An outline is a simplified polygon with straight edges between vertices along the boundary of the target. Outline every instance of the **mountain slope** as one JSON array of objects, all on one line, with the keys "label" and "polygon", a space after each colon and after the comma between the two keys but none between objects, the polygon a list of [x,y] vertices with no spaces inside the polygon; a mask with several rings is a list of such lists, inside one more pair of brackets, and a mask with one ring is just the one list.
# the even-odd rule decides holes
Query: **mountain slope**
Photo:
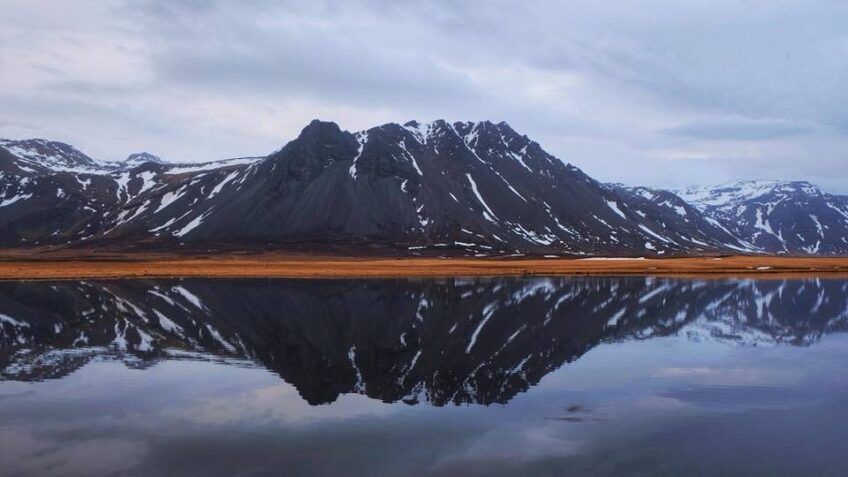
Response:
[{"label": "mountain slope", "polygon": [[123,162],[103,162],[94,160],[67,144],[39,139],[22,141],[0,140],[0,244],[7,246],[47,244],[74,244],[102,237],[105,232],[113,228],[125,212],[125,208],[139,196],[149,195],[181,179],[234,165],[254,162],[255,158],[235,159],[202,164],[168,164],[157,157],[144,153],[131,155]]},{"label": "mountain slope", "polygon": [[[621,194],[629,196],[628,202],[632,204],[649,204],[653,206],[654,216],[645,217],[662,224],[673,223],[692,242],[705,246],[710,242],[719,241],[721,246],[731,251],[744,252],[754,252],[758,251],[754,245],[736,235],[721,222],[709,216],[702,214],[698,209],[670,191],[643,187],[631,187],[618,184],[612,184],[607,187],[617,191]],[[641,216],[648,207],[643,205],[637,212]]]},{"label": "mountain slope", "polygon": [[731,238],[693,232],[684,219],[670,216],[655,204],[604,186],[574,167],[561,162],[525,136],[519,135],[505,123],[428,123],[388,124],[353,134],[341,130],[333,123],[313,121],[297,138],[266,159],[243,167],[217,171],[160,191],[160,197],[141,197],[123,207],[133,220],[121,219],[118,227],[105,236],[111,238],[159,234],[160,239],[275,244],[309,243],[314,245],[387,247],[398,250],[455,250],[464,253],[510,252],[639,255],[647,253],[686,253],[721,250]]},{"label": "mountain slope", "polygon": [[668,191],[602,184],[544,151],[541,146],[504,123],[472,122],[391,123],[354,133],[343,131],[334,123],[314,120],[295,139],[267,157],[231,159],[200,164],[171,164],[147,153],[134,154],[122,162],[97,162],[69,145],[40,139],[21,141],[0,140],[0,246],[101,244],[116,247],[226,246],[232,248],[301,248],[355,252],[380,251],[403,254],[529,254],[638,256],[741,252],[846,253],[847,198],[828,195],[800,182],[756,188],[748,187],[682,191],[683,199]]},{"label": "mountain slope", "polygon": [[692,187],[675,192],[699,210],[708,218],[719,222],[739,237],[751,243],[760,250],[772,253],[839,255],[848,254],[848,197],[828,194],[807,182],[763,181],[739,181],[712,187]]}]

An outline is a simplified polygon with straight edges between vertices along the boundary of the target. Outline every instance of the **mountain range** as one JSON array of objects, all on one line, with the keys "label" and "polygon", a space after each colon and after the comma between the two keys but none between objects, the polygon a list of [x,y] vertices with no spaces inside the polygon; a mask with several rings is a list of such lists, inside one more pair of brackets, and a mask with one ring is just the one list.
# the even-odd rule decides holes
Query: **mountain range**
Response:
[{"label": "mountain range", "polygon": [[810,183],[751,181],[673,191],[602,183],[555,157],[505,123],[471,122],[391,123],[354,133],[343,131],[334,123],[314,120],[296,138],[269,156],[239,158],[203,163],[173,164],[147,153],[132,154],[123,162],[96,161],[67,144],[44,140],[0,140],[0,247],[62,246],[166,249],[176,247],[338,250],[357,253],[499,255],[527,254],[546,255],[640,256],[739,253],[848,255],[848,197],[824,193]]}]

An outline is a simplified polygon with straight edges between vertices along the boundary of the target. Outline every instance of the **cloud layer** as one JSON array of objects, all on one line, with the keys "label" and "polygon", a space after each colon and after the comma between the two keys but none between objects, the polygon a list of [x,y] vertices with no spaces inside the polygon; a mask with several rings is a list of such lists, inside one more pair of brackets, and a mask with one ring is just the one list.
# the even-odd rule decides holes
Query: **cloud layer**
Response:
[{"label": "cloud layer", "polygon": [[668,186],[746,178],[807,179],[835,192],[848,192],[848,111],[848,6],[844,2],[811,0],[587,2],[450,2],[211,0],[77,0],[69,3],[44,0],[5,0],[0,20],[0,137],[49,137],[71,143],[96,157],[114,160],[143,149],[172,160],[195,160],[265,154],[280,147],[313,118],[332,120],[349,130],[412,119],[503,120],[542,143],[546,149],[602,180]]}]

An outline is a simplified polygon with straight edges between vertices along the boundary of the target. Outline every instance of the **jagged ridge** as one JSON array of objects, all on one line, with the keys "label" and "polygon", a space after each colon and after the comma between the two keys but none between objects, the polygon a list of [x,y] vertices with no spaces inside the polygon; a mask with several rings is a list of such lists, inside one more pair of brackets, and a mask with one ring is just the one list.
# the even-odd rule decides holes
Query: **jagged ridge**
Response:
[{"label": "jagged ridge", "polygon": [[[731,209],[699,198],[698,192],[681,193],[690,203],[671,192],[602,184],[544,151],[541,146],[502,122],[446,122],[387,124],[356,133],[343,132],[336,124],[315,120],[280,150],[264,158],[243,158],[200,164],[169,164],[147,153],[133,155],[121,163],[100,163],[64,144],[41,140],[0,142],[0,245],[91,243],[172,247],[175,243],[224,244],[233,247],[326,247],[406,253],[609,255],[676,255],[732,252],[847,253],[848,208],[844,197],[824,195],[810,185],[796,188],[809,199],[771,202],[758,212],[747,203]],[[778,216],[790,226],[765,234]],[[823,199],[815,214],[803,215],[804,206]],[[791,233],[800,237],[797,245],[786,235]],[[736,222],[744,215],[751,226]]]}]

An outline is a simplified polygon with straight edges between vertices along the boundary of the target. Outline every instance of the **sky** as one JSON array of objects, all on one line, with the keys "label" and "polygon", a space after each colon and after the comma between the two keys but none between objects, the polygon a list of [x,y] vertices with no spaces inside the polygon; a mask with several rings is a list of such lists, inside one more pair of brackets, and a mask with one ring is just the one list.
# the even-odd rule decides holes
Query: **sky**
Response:
[{"label": "sky", "polygon": [[764,0],[521,1],[247,0],[2,0],[0,11],[0,137],[17,139],[39,137],[66,142],[97,159],[118,160],[143,150],[173,161],[196,161],[269,154],[291,141],[312,118],[333,121],[350,132],[408,120],[505,121],[551,153],[602,181],[665,187],[716,183],[739,179],[808,180],[832,192],[848,194],[848,1]]}]

